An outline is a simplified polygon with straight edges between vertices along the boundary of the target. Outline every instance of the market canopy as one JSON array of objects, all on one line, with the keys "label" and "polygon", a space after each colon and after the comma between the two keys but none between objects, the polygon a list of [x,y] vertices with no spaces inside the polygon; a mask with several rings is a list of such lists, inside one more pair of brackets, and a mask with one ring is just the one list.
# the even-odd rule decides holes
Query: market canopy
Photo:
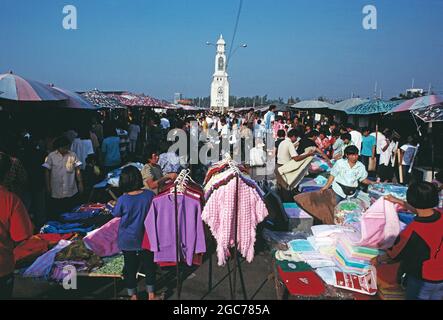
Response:
[{"label": "market canopy", "polygon": [[439,122],[443,121],[443,103],[439,103],[439,104],[432,105],[424,108],[416,109],[411,111],[412,113],[423,121],[426,122]]},{"label": "market canopy", "polygon": [[208,109],[195,106],[183,105],[178,104],[176,105],[172,105],[177,109],[182,109],[186,111],[201,111],[203,112],[208,110]]},{"label": "market canopy", "polygon": [[64,101],[61,105],[63,107],[73,109],[79,109],[96,110],[100,108],[98,107],[97,107],[81,95],[71,91],[52,86],[52,88],[58,91],[67,96],[68,96],[68,100]]},{"label": "market canopy", "polygon": [[296,109],[330,109],[332,106],[332,104],[323,101],[313,100],[305,100],[307,101],[302,101],[291,106],[289,107]]},{"label": "market canopy", "polygon": [[441,95],[430,95],[428,96],[419,97],[417,98],[408,100],[397,106],[388,113],[391,113],[409,111],[417,109],[425,108],[429,106],[435,105],[443,102],[443,96]]},{"label": "market canopy", "polygon": [[112,98],[100,91],[96,89],[90,91],[82,93],[82,96],[91,103],[98,108],[113,109],[123,108],[126,109],[126,107],[116,100]]},{"label": "market canopy", "polygon": [[371,100],[367,102],[353,107],[344,111],[350,115],[367,115],[385,113],[391,110],[403,102],[403,100],[395,101],[385,101],[376,99],[378,100]]},{"label": "market canopy", "polygon": [[354,98],[350,98],[352,99],[348,99],[335,104],[330,107],[331,110],[341,111],[345,112],[346,110],[365,103],[369,102],[369,100],[368,99]]},{"label": "market canopy", "polygon": [[70,98],[63,93],[55,89],[48,85],[32,80],[27,80],[16,75],[11,72],[9,74],[0,74],[0,98],[14,101],[25,102],[33,102],[60,101],[67,100]]},{"label": "market canopy", "polygon": [[143,107],[166,107],[170,105],[168,102],[151,97],[143,94],[139,95],[131,93],[124,93],[120,94],[109,94],[107,95],[118,101],[122,104],[131,107],[136,107],[134,106]]}]

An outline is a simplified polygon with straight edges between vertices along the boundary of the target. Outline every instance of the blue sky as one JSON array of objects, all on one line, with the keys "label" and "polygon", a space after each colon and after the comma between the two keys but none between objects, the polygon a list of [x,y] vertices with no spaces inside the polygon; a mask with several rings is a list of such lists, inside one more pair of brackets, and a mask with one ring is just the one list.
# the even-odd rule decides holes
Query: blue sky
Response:
[{"label": "blue sky", "polygon": [[[74,90],[86,90],[96,88],[103,90],[125,90],[140,92],[171,100],[174,92],[181,92],[186,96],[208,96],[214,64],[215,47],[205,45],[206,40],[215,42],[221,32],[229,45],[232,38],[239,0],[41,0],[0,0],[0,27],[2,31],[0,51],[0,72],[11,70],[24,77]],[[231,94],[241,96],[267,94],[271,97],[299,97],[304,99],[315,98],[321,95],[332,98],[347,98],[353,93],[365,97],[373,95],[375,81],[386,99],[409,88],[414,77],[416,87],[428,88],[430,82],[437,91],[443,92],[443,30],[441,23],[443,0],[244,0],[234,47],[247,42],[248,47],[237,51],[230,63]],[[378,29],[369,31],[362,28],[362,8],[368,4],[375,5],[378,11]],[[63,7],[70,4],[75,5],[78,11],[78,31],[62,29]]]}]

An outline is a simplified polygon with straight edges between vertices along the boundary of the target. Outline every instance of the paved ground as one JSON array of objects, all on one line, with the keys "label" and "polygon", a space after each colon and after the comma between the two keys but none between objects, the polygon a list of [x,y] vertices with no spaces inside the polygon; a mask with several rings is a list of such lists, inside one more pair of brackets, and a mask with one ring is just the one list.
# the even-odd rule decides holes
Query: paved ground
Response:
[{"label": "paved ground", "polygon": [[[116,280],[116,291],[114,284],[115,279],[103,278],[90,278],[78,277],[77,290],[66,290],[59,284],[22,278],[16,278],[13,297],[19,299],[127,299],[126,291],[122,280]],[[227,300],[231,298],[228,271],[228,266],[218,267],[216,255],[212,254],[212,290],[209,290],[209,273],[210,259],[206,260],[203,265],[185,272],[187,277],[183,282],[181,300]],[[252,263],[248,263],[241,258],[241,265],[248,300],[268,300],[276,299],[276,295],[272,273],[271,261],[269,251],[258,252]],[[168,300],[177,300],[175,268],[159,269],[158,280],[159,291],[165,292]],[[242,300],[243,296],[239,274],[237,270],[236,281],[237,281],[236,300]],[[143,279],[139,284],[139,291],[143,291]],[[234,276],[232,260],[231,265],[231,276]]]}]

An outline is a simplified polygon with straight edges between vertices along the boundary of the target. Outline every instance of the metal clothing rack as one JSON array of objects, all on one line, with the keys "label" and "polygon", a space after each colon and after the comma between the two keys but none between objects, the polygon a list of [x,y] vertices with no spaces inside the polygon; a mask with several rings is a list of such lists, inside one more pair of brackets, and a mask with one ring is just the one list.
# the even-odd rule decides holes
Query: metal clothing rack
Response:
[{"label": "metal clothing rack", "polygon": [[174,187],[173,191],[174,195],[175,213],[175,226],[176,248],[176,267],[177,289],[177,298],[179,301],[181,297],[182,283],[182,279],[181,279],[179,263],[181,259],[180,250],[179,230],[178,221],[178,202],[177,197],[179,192],[183,193],[185,190],[185,184],[189,176],[190,171],[189,170],[182,170],[174,182]]},{"label": "metal clothing rack", "polygon": [[[232,300],[236,300],[237,274],[237,268],[239,274],[243,296],[244,300],[247,300],[247,295],[242,271],[241,267],[240,258],[238,254],[238,229],[238,208],[239,178],[241,173],[236,162],[232,160],[231,156],[227,153],[223,162],[227,162],[228,166],[235,172],[236,186],[234,200],[234,238],[233,261],[233,275],[231,278],[231,274],[230,261],[233,259],[229,259],[227,262],[228,273],[230,290],[230,296]],[[212,260],[210,257],[209,266],[209,291],[212,290]]]}]

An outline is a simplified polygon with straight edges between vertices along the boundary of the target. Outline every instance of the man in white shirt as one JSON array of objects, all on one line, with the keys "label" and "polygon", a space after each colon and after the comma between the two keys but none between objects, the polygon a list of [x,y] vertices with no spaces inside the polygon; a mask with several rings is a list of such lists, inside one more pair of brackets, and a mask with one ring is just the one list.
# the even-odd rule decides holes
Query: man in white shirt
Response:
[{"label": "man in white shirt", "polygon": [[209,129],[211,129],[214,123],[214,121],[211,116],[212,115],[208,115],[206,118],[206,121]]},{"label": "man in white shirt", "polygon": [[50,153],[45,160],[45,162],[42,166],[47,169],[45,172],[46,189],[50,197],[50,219],[57,219],[59,214],[66,212],[74,207],[76,203],[78,193],[83,193],[84,189],[81,172],[80,170],[81,162],[75,153],[69,150],[71,144],[67,138],[63,136],[56,139],[54,143],[54,147],[56,150]]},{"label": "man in white shirt", "polygon": [[352,124],[347,124],[347,130],[351,135],[351,140],[353,144],[354,145],[356,146],[360,155],[361,149],[362,139],[362,135],[360,132],[356,131],[354,125]]},{"label": "man in white shirt", "polygon": [[277,154],[277,166],[281,166],[287,163],[292,160],[301,161],[310,156],[313,156],[315,152],[313,151],[300,155],[299,156],[295,148],[294,143],[296,143],[298,138],[298,134],[295,129],[291,129],[287,134],[287,138],[280,143],[278,147]]}]

